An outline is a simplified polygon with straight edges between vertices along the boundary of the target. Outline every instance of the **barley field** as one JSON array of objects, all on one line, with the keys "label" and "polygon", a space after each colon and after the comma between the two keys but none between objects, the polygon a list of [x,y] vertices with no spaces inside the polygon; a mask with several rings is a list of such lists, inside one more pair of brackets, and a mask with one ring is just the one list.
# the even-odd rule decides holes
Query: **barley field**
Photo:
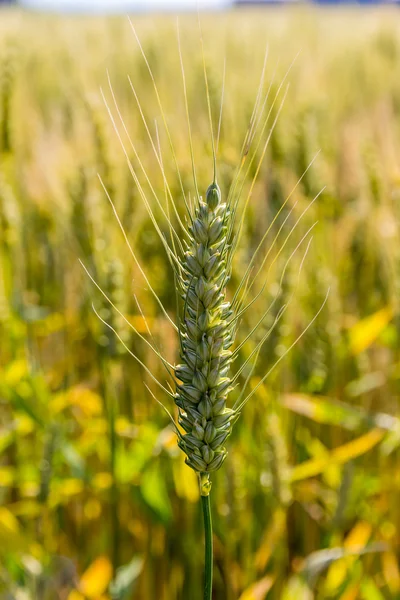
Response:
[{"label": "barley field", "polygon": [[[139,190],[145,186],[156,221],[167,236],[164,209],[154,201],[148,181],[163,201],[166,178],[179,211],[184,210],[182,188],[193,198],[194,186],[176,24],[174,17],[132,17],[155,80],[162,109],[137,41],[126,18],[43,15],[0,9],[0,596],[3,600],[198,600],[202,599],[203,534],[196,474],[186,466],[171,423],[153,395],[175,415],[173,403],[158,390],[149,372],[164,382],[164,368],[136,332],[162,350],[172,364],[178,359],[178,338],[131,255],[128,240],[169,316],[175,313],[175,289],[169,261]],[[254,271],[254,305],[242,316],[234,372],[244,365],[231,396],[235,401],[245,388],[253,393],[227,443],[228,459],[213,477],[214,552],[214,600],[379,600],[400,598],[400,328],[400,14],[396,8],[289,8],[200,15],[214,132],[219,129],[218,180],[224,197],[233,178],[259,89],[266,96],[264,146],[253,143],[254,161],[247,163],[242,187],[245,198],[256,175],[229,286],[233,293],[262,240],[261,254]],[[197,180],[202,195],[212,181],[212,149],[197,15],[184,15],[179,25]],[[265,333],[271,329],[252,370],[247,362]],[[113,309],[82,268],[79,259],[118,310]],[[252,338],[246,338],[266,311],[267,315]],[[102,184],[114,202],[126,240]],[[95,314],[92,307],[117,332],[120,339]],[[132,351],[148,370],[132,358]]]}]

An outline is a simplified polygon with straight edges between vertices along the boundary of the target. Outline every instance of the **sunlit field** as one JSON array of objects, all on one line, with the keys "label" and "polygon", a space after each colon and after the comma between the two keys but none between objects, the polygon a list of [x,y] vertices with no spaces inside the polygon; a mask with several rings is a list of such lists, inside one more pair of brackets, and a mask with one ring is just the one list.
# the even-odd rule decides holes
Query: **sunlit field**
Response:
[{"label": "sunlit field", "polygon": [[[173,365],[178,361],[179,339],[154,297],[130,251],[128,241],[169,315],[175,316],[174,280],[167,256],[132,174],[133,168],[163,233],[170,235],[162,207],[168,206],[163,172],[181,215],[184,209],[182,186],[189,198],[195,195],[175,17],[132,18],[155,80],[162,109],[135,37],[126,18],[60,17],[0,10],[0,596],[3,600],[202,600],[203,536],[197,476],[186,464],[167,415],[153,398],[152,393],[176,416],[176,407],[129,352],[133,352],[160,381],[166,381],[166,370],[132,328],[163,351]],[[242,344],[232,371],[237,372],[269,329],[254,369],[247,362],[230,397],[252,392],[268,371],[270,376],[254,392],[227,442],[228,458],[213,476],[214,600],[376,600],[400,598],[399,542],[400,450],[400,13],[395,8],[322,10],[304,7],[201,15],[214,132],[219,131],[218,180],[225,197],[241,158],[242,146],[258,95],[267,101],[244,166],[243,203],[251,192],[228,292],[232,296],[261,240],[263,245],[251,271],[252,297],[260,296],[242,316],[236,346]],[[196,173],[202,195],[212,180],[212,149],[197,15],[185,15],[179,23]],[[79,259],[120,312],[113,309],[82,268]],[[250,339],[246,338],[265,312],[264,322]],[[114,202],[126,240],[102,184]],[[91,304],[120,338],[97,318]]]}]

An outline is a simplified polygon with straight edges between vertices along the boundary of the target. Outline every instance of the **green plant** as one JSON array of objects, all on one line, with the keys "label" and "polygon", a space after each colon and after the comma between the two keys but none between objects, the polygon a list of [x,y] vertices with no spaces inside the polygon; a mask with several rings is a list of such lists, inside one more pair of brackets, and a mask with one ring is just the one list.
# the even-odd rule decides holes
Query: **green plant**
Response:
[{"label": "green plant", "polygon": [[[198,473],[205,531],[205,565],[204,600],[212,600],[213,550],[211,508],[210,504],[211,474],[221,467],[227,456],[225,444],[242,409],[273,369],[308,329],[321,311],[327,298],[304,330],[248,395],[245,391],[262,347],[285,312],[287,304],[282,305],[271,325],[262,336],[235,375],[231,375],[231,365],[238,356],[244,341],[232,351],[239,322],[265,289],[267,279],[254,297],[249,299],[249,293],[262,274],[270,252],[270,248],[253,274],[256,259],[268,234],[290,197],[285,201],[262,238],[233,296],[228,300],[227,288],[237,247],[241,238],[246,212],[259,171],[285,99],[285,92],[275,115],[274,110],[288,72],[280,85],[267,112],[266,108],[271,86],[263,98],[266,54],[257,96],[241,151],[241,159],[224,202],[217,180],[217,160],[213,121],[203,41],[200,27],[204,78],[211,136],[214,177],[203,198],[200,192],[196,172],[184,68],[178,32],[179,49],[193,174],[194,196],[190,201],[182,183],[170,133],[153,73],[135,30],[132,26],[152,82],[177,170],[185,207],[185,216],[181,216],[164,172],[161,154],[155,147],[135,89],[130,81],[140,113],[163,176],[166,201],[163,205],[142,163],[125,125],[109,78],[110,89],[116,110],[135,156],[157,205],[168,225],[169,238],[162,232],[151,204],[130,159],[104,94],[103,99],[128,161],[129,169],[164,248],[174,275],[177,312],[177,322],[172,322],[165,308],[147,278],[128,239],[106,187],[102,182],[131,253],[158,304],[179,336],[180,364],[173,366],[156,346],[154,339],[150,342],[135,330],[160,359],[172,380],[175,389],[167,389],[151,372],[138,356],[129,351],[162,390],[174,401],[178,411],[178,425],[168,409],[160,403],[169,416],[178,439],[178,445],[186,455],[186,464]],[[271,304],[245,338],[249,339],[261,326],[282,292],[284,278],[288,264],[301,244],[309,237],[313,224],[299,242],[284,266],[279,287]],[[232,409],[227,406],[228,396],[241,374],[248,367],[248,375]],[[274,260],[280,255],[298,223],[307,211],[307,207],[296,222]],[[242,203],[243,191],[250,172],[253,173],[247,195]],[[94,282],[112,306],[126,319],[98,284]],[[113,326],[102,318],[94,309],[99,318],[119,337]],[[265,140],[264,134],[271,117],[273,121]],[[296,188],[311,166],[313,159],[296,184]],[[258,133],[256,148],[251,152],[252,145]],[[309,240],[299,271],[308,252]],[[249,156],[249,165],[243,169]],[[152,391],[148,388],[151,395],[158,401]]]}]

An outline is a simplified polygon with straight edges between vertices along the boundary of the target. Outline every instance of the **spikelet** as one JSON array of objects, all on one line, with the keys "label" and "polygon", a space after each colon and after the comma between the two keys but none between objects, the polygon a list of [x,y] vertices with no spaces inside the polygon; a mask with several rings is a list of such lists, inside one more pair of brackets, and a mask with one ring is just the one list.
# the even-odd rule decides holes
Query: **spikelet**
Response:
[{"label": "spikelet", "polygon": [[[226,406],[227,396],[231,388],[229,373],[232,355],[230,348],[234,340],[234,329],[230,322],[232,311],[230,303],[226,301],[225,288],[230,276],[228,265],[229,236],[231,213],[225,203],[221,203],[221,192],[216,182],[207,189],[205,202],[200,198],[190,230],[189,248],[181,261],[183,275],[181,283],[182,287],[183,309],[181,333],[181,363],[174,369],[178,381],[175,402],[179,409],[179,423],[186,433],[177,440],[180,447],[187,455],[186,463],[197,472],[207,474],[220,468],[227,455],[224,443],[232,431],[232,426],[238,415]],[[203,481],[207,483],[208,477],[203,475]]]}]

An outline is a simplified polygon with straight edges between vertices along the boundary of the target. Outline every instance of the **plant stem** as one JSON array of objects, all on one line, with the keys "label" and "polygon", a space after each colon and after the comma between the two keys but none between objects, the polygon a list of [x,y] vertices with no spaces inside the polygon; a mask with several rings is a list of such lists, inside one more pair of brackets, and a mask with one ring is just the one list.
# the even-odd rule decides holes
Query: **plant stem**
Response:
[{"label": "plant stem", "polygon": [[210,500],[210,494],[206,495],[202,495],[201,498],[203,511],[205,535],[205,561],[204,584],[204,600],[212,600],[212,591],[213,569],[213,553],[212,524]]}]

